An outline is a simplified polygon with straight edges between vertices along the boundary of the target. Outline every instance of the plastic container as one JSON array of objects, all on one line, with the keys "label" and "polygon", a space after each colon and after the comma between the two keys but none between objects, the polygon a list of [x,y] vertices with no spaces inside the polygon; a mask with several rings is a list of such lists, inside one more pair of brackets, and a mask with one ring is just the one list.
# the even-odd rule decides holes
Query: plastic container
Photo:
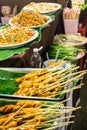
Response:
[{"label": "plastic container", "polygon": [[73,20],[69,19],[64,19],[64,24],[65,34],[75,34],[75,36],[78,32],[78,19]]},{"label": "plastic container", "polygon": [[39,53],[39,49],[38,48],[34,48],[33,51],[33,53],[30,60],[31,66],[33,68],[41,68],[42,66],[42,59]]}]

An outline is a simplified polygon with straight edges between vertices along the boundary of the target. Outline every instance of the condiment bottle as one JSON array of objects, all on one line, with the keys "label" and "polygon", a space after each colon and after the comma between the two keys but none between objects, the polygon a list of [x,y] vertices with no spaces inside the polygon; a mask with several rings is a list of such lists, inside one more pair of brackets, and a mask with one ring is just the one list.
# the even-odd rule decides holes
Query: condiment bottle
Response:
[{"label": "condiment bottle", "polygon": [[34,48],[33,51],[33,53],[31,57],[30,62],[32,68],[41,68],[42,66],[42,59],[39,53],[39,49],[38,48]]}]

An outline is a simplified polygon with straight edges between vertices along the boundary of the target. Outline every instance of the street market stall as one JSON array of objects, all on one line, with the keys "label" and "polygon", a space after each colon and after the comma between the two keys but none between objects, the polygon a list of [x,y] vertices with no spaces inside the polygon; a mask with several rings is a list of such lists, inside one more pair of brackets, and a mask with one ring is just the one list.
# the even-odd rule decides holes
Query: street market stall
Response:
[{"label": "street market stall", "polygon": [[[80,66],[77,66],[77,61],[83,57],[86,53],[85,48],[82,48],[83,45],[87,43],[87,38],[82,36],[66,34],[56,34],[56,33],[60,27],[58,26],[60,21],[60,15],[62,11],[62,5],[58,3],[43,2],[39,3],[41,2],[36,3],[31,1],[31,3],[27,3],[21,10],[19,13],[11,17],[8,23],[0,28],[0,87],[0,129],[10,129],[14,130],[23,128],[25,130],[29,129],[36,130],[57,130],[55,129],[62,130],[67,130],[67,125],[74,123],[73,118],[74,117],[73,112],[81,108],[82,107],[77,107],[76,101],[74,107],[73,105],[74,101],[73,97],[73,92],[82,88],[83,84],[81,81],[86,73],[87,75],[87,70],[79,70]],[[30,58],[31,58],[34,48],[38,48],[43,47],[40,51],[40,55],[42,59],[43,63],[42,68],[31,68]]]}]

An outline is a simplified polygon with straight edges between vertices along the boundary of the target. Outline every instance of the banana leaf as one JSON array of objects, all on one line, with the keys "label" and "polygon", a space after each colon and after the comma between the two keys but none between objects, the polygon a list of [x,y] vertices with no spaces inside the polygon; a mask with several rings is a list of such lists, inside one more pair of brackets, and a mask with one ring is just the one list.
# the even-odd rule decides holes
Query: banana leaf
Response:
[{"label": "banana leaf", "polygon": [[14,79],[18,77],[22,76],[27,73],[25,72],[16,72],[3,69],[0,69],[0,79]]},{"label": "banana leaf", "polygon": [[18,85],[15,81],[15,78],[19,77],[24,75],[26,73],[19,72],[21,73],[15,72],[14,72],[3,70],[0,69],[0,94],[12,94],[18,90]]},{"label": "banana leaf", "polygon": [[19,48],[10,50],[0,50],[0,61],[6,60],[7,59],[13,56],[13,55],[20,54],[26,51],[28,48],[22,47],[23,48]]},{"label": "banana leaf", "polygon": [[12,104],[10,103],[15,104],[18,102],[15,100],[8,100],[1,98],[0,99],[0,107],[5,105],[8,104]]}]

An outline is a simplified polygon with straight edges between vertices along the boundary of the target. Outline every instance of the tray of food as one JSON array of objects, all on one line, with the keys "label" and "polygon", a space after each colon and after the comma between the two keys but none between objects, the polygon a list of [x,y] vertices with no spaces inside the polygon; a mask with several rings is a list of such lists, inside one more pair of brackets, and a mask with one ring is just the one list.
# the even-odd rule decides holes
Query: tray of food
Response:
[{"label": "tray of food", "polygon": [[[16,80],[18,80],[18,78],[22,78],[22,76],[25,76],[26,75],[27,76],[28,74],[31,74],[32,75],[31,77],[33,76],[32,74],[37,73],[37,71],[40,72],[41,71],[41,73],[43,73],[44,74],[46,70],[44,69],[43,72],[42,72],[42,69],[37,69],[37,70],[36,69],[28,69],[28,68],[27,69],[17,69],[18,68],[10,69],[8,68],[6,69],[6,68],[2,68],[0,69],[0,83],[2,87],[1,87],[1,89],[0,89],[0,97],[2,97],[5,98],[6,95],[6,98],[8,98],[11,99],[12,98],[12,99],[37,99],[37,100],[40,99],[40,100],[60,100],[60,99],[64,98],[64,95],[62,95],[61,96],[59,95],[57,99],[56,98],[54,99],[54,98],[50,98],[49,95],[48,95],[45,97],[45,95],[42,95],[40,94],[42,90],[41,91],[38,85],[38,88],[34,86],[31,86],[30,87],[28,86],[28,88],[27,87],[25,83],[25,88],[26,88],[26,90],[23,89],[22,93],[18,92],[18,89],[20,91],[18,87],[19,86],[19,83],[16,82]],[[31,91],[31,93],[34,91],[33,95],[29,94],[29,93],[26,93],[27,92],[26,90],[28,89],[28,92]],[[37,91],[36,89],[38,89],[40,93],[36,94],[36,91]],[[45,92],[45,94],[49,92],[49,90],[47,90],[47,92]],[[39,83],[34,83],[39,85]],[[16,92],[20,93],[20,94],[17,94]],[[31,91],[31,87],[33,91]],[[26,92],[23,92],[23,91],[26,91]],[[6,84],[8,84],[7,86]],[[8,91],[8,89],[10,90]],[[37,76],[34,76],[37,77]],[[29,82],[28,80],[27,81]],[[34,89],[35,89],[35,92]],[[25,94],[22,94],[25,93]],[[4,95],[4,94],[6,94]],[[18,70],[18,71],[17,71]],[[34,77],[33,77],[34,78]],[[8,81],[9,80],[9,81]],[[31,82],[31,81],[30,81]],[[28,84],[29,85],[29,84]],[[41,84],[40,84],[41,85]],[[43,87],[44,87],[44,86]],[[44,88],[43,88],[44,89]],[[50,92],[51,93],[51,92]],[[38,95],[39,94],[39,95]],[[10,97],[9,97],[10,96]]]},{"label": "tray of food", "polygon": [[[72,65],[72,66],[64,68],[56,67],[49,66],[51,67],[49,68],[38,69],[34,70],[30,69],[26,72],[26,70],[22,69],[24,70],[17,71],[18,69],[15,71],[14,69],[10,70],[5,68],[1,69],[0,67],[0,96],[5,98],[5,95],[7,98],[22,99],[34,99],[39,100],[37,99],[44,100],[52,100],[59,101],[64,99],[65,94],[70,92],[74,90],[74,89],[78,89],[81,88],[82,84],[78,85],[77,85],[73,83],[79,81],[86,72],[83,71],[79,72],[75,71],[79,68],[76,66]],[[71,83],[72,81],[72,86],[69,87],[69,86]],[[10,98],[9,96],[10,94]]]},{"label": "tray of food", "polygon": [[13,17],[9,20],[9,24],[12,26],[21,27],[36,28],[48,25],[52,20],[50,16],[40,14],[36,12],[27,10],[24,10],[20,12],[20,13]]},{"label": "tray of food", "polygon": [[[53,102],[43,101],[27,100],[23,101],[23,100],[18,101],[16,100],[6,100],[2,98],[2,100],[0,97],[0,129],[9,129],[13,130],[22,129],[27,130],[25,129],[40,130],[55,130],[57,127],[57,129],[61,127],[61,128],[69,124],[74,123],[73,119],[74,115],[64,117],[65,113],[69,113],[78,109],[80,109],[80,107],[76,108],[72,107],[64,106],[64,104],[66,101],[67,100],[60,102]],[[72,118],[72,121],[65,120],[65,119],[69,119]]]},{"label": "tray of food", "polygon": [[24,28],[17,27],[7,26],[2,26],[0,29],[0,49],[9,49],[16,48],[24,46],[28,44],[30,44],[30,42],[32,42],[39,36],[39,32],[38,31],[34,29]]},{"label": "tray of food", "polygon": [[30,2],[29,4],[23,7],[23,10],[30,10],[43,14],[49,14],[47,15],[51,14],[55,14],[56,12],[62,8],[61,4],[49,2],[39,2],[41,3]]}]

